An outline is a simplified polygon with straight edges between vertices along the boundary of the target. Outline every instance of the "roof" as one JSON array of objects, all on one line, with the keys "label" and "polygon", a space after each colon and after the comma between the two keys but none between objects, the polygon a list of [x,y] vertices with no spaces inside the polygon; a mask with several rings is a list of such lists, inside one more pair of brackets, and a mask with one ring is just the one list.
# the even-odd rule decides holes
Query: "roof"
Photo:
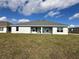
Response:
[{"label": "roof", "polygon": [[12,25],[10,22],[6,21],[0,21],[0,27]]},{"label": "roof", "polygon": [[67,26],[67,25],[55,22],[51,22],[46,20],[34,20],[36,21],[25,22],[21,22],[15,25],[13,26],[17,26],[16,25],[19,26]]}]

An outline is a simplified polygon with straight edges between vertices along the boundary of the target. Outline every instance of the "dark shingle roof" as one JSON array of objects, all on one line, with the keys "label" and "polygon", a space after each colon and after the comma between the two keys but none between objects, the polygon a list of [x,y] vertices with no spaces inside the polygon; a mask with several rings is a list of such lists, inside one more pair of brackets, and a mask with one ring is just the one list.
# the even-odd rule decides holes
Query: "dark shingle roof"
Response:
[{"label": "dark shingle roof", "polygon": [[13,25],[9,22],[7,21],[6,21],[0,21],[0,27],[5,26]]},{"label": "dark shingle roof", "polygon": [[34,20],[36,21],[25,22],[21,22],[15,25],[22,26],[67,26],[67,25],[59,23],[47,21],[48,20]]}]

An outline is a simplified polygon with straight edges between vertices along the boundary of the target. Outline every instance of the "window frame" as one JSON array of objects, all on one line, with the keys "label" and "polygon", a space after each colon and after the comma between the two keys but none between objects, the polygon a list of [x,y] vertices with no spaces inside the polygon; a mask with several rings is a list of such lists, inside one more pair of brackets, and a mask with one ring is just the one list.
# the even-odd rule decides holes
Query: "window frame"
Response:
[{"label": "window frame", "polygon": [[63,32],[63,27],[57,27],[57,32]]}]

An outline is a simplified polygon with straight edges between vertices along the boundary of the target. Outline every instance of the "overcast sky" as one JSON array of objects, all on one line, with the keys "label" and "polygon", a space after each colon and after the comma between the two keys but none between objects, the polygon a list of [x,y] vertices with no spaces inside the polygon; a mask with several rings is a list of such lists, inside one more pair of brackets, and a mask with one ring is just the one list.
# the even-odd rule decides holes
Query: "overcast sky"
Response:
[{"label": "overcast sky", "polygon": [[47,20],[61,23],[68,24],[79,25],[79,0],[0,0],[0,21],[4,21],[7,20],[5,21],[18,22],[27,22],[33,20]]}]

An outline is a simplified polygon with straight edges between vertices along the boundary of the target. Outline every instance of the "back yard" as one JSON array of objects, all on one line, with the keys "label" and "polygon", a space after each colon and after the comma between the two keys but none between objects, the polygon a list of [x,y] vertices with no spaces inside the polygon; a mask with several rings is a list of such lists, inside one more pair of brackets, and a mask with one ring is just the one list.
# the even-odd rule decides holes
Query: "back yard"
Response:
[{"label": "back yard", "polygon": [[0,59],[79,59],[79,35],[38,35],[26,34],[28,35],[24,34],[0,34]]}]

